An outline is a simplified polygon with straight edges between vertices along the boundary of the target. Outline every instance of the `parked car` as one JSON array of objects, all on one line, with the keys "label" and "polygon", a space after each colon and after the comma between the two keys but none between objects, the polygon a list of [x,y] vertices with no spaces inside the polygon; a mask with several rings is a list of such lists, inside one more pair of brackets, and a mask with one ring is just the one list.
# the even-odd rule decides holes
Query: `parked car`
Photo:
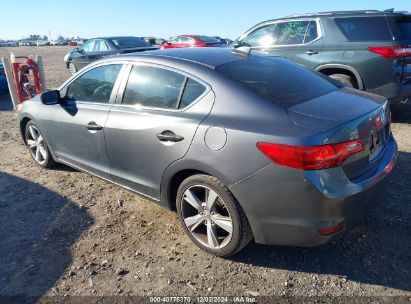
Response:
[{"label": "parked car", "polygon": [[67,45],[70,46],[77,46],[77,41],[71,40],[69,41],[68,41]]},{"label": "parked car", "polygon": [[103,37],[86,40],[81,48],[76,48],[65,56],[64,60],[69,71],[74,74],[79,70],[90,63],[103,57],[127,53],[139,52],[158,49],[148,44],[143,40],[137,37]]},{"label": "parked car", "polygon": [[8,93],[9,89],[8,90],[8,85],[4,68],[2,61],[0,61],[0,94]]},{"label": "parked car", "polygon": [[47,40],[38,40],[36,43],[37,46],[46,46],[50,45],[50,42]]},{"label": "parked car", "polygon": [[336,81],[279,57],[225,48],[192,48],[175,50],[163,50],[109,57],[93,63],[72,77],[56,91],[46,92],[22,104],[17,111],[24,140],[35,163],[45,168],[60,162],[95,175],[148,197],[166,207],[176,210],[185,231],[195,244],[211,254],[223,257],[238,252],[254,237],[256,243],[311,246],[322,244],[339,235],[375,203],[383,191],[396,159],[397,146],[390,129],[390,110],[386,98],[344,87]]},{"label": "parked car", "polygon": [[0,43],[0,47],[17,47],[19,46],[18,42],[14,41],[1,41]]},{"label": "parked car", "polygon": [[243,45],[275,55],[282,56],[313,69],[341,82],[348,86],[388,97],[393,102],[406,100],[411,94],[411,15],[407,13],[390,11],[340,11],[298,15],[263,22],[251,28],[238,38],[234,44],[235,46]]},{"label": "parked car", "polygon": [[172,38],[168,41],[160,45],[161,50],[162,49],[177,48],[200,47],[219,47],[223,46],[223,43],[218,40],[214,38],[202,35],[181,35]]},{"label": "parked car", "polygon": [[50,45],[55,46],[59,46],[64,45],[66,44],[64,40],[51,40],[50,43]]}]

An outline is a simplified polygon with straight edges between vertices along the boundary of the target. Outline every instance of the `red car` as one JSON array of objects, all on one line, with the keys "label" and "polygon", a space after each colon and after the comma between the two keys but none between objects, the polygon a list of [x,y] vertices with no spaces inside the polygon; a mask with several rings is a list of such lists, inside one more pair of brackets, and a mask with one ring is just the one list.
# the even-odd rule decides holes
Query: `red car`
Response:
[{"label": "red car", "polygon": [[68,46],[77,46],[77,42],[75,41],[69,41],[68,44]]},{"label": "red car", "polygon": [[221,47],[223,44],[218,40],[214,38],[206,36],[200,35],[182,35],[174,37],[167,42],[163,43],[160,47],[162,49],[176,48],[199,47]]}]

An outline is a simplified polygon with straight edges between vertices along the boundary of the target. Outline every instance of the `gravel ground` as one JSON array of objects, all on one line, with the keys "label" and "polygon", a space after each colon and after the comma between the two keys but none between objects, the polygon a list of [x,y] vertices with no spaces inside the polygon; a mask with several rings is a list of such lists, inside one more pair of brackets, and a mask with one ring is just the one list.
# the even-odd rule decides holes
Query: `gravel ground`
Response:
[{"label": "gravel ground", "polygon": [[[180,227],[175,213],[167,210],[141,197],[92,176],[61,165],[52,170],[43,170],[34,164],[21,140],[14,113],[10,109],[10,97],[2,95],[0,102],[0,295],[7,296],[25,295],[35,297],[73,295],[106,296],[110,295],[223,296],[276,296],[286,299],[298,299],[302,297],[371,297],[381,301],[393,301],[393,296],[402,296],[403,301],[411,303],[411,216],[411,105],[394,107],[393,131],[399,145],[399,161],[393,173],[390,186],[378,205],[355,229],[327,245],[311,248],[281,247],[252,244],[233,258],[227,259],[212,257],[194,246]],[[49,87],[56,87],[69,77],[62,60],[69,47],[22,47],[13,49],[0,48],[0,56],[4,56],[8,50],[19,54],[42,54]]]}]

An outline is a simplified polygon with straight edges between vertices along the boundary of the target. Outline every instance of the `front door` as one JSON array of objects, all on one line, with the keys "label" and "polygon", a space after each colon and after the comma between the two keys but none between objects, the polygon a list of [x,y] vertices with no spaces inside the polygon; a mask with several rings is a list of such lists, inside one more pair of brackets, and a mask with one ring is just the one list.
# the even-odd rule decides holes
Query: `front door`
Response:
[{"label": "front door", "polygon": [[104,129],[111,105],[110,101],[113,100],[112,93],[121,68],[121,64],[112,64],[110,65],[105,65],[94,68],[82,74],[69,84],[60,92],[63,97],[61,103],[50,107],[50,112],[46,117],[44,122],[51,147],[58,159],[104,177],[108,177],[110,171],[105,146]]},{"label": "front door", "polygon": [[205,118],[210,111],[214,100],[214,95],[209,86],[201,81],[163,67],[144,65],[134,65],[124,90],[121,89],[117,100],[118,104],[114,105],[111,110],[105,127],[106,145],[113,180],[127,187],[156,199],[160,196],[160,185],[162,176],[167,167],[174,161],[183,157],[188,150],[199,123]]}]

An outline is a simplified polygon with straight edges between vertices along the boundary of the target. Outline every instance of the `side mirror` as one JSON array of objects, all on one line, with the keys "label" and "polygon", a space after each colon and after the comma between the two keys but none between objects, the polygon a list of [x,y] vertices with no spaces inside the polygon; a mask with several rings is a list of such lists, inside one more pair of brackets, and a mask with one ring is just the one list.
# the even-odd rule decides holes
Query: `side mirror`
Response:
[{"label": "side mirror", "polygon": [[77,47],[73,49],[73,52],[83,53],[81,54],[85,53],[83,49],[78,47]]},{"label": "side mirror", "polygon": [[53,91],[48,91],[44,92],[40,95],[40,99],[43,104],[48,105],[54,105],[59,103],[60,101],[60,92],[57,90],[51,90]]}]

